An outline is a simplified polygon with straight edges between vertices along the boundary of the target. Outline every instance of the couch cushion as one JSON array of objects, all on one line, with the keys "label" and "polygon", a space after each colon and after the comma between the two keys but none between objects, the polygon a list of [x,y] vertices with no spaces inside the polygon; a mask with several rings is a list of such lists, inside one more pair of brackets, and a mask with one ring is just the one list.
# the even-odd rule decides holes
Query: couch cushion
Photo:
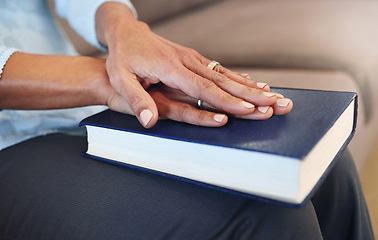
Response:
[{"label": "couch cushion", "polygon": [[151,23],[164,19],[170,16],[175,15],[184,11],[198,7],[208,3],[215,0],[131,0],[138,13],[139,19],[146,22]]},{"label": "couch cushion", "polygon": [[378,104],[378,97],[371,94],[378,90],[378,68],[377,64],[378,48],[378,29],[376,25],[378,21],[378,1],[266,1],[234,0],[213,4],[212,8],[207,8],[186,14],[171,21],[154,27],[155,32],[175,42],[195,49],[209,58],[215,59],[228,66],[238,66],[255,67],[338,70],[346,72],[356,80],[362,94],[361,100],[366,108],[366,120],[370,119],[371,113]]}]

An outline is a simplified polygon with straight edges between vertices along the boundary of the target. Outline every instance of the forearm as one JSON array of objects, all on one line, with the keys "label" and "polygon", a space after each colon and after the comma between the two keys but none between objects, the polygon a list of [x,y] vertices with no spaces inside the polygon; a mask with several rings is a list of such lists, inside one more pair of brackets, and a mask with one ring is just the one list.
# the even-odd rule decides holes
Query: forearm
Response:
[{"label": "forearm", "polygon": [[106,103],[101,94],[103,92],[95,87],[103,86],[107,78],[107,74],[105,68],[105,60],[87,57],[52,55],[41,55],[21,53],[15,53],[8,61],[4,69],[0,82],[0,109],[50,109],[67,108],[102,104]]}]

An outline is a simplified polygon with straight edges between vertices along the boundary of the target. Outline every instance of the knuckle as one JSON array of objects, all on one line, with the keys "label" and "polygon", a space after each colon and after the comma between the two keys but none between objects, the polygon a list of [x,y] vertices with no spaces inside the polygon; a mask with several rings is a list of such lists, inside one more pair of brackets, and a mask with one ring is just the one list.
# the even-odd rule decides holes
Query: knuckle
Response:
[{"label": "knuckle", "polygon": [[198,53],[192,49],[186,48],[188,49],[183,50],[180,54],[183,62],[185,63],[183,64],[188,63],[189,63],[193,62],[198,61],[198,56],[197,58]]},{"label": "knuckle", "polygon": [[212,82],[217,86],[221,88],[230,88],[234,86],[234,82],[226,76],[218,73],[216,72],[215,71],[211,77]]},{"label": "knuckle", "polygon": [[232,71],[224,67],[219,64],[215,66],[215,70],[220,73],[223,74],[230,74],[231,72]]},{"label": "knuckle", "polygon": [[209,95],[209,93],[216,91],[216,90],[218,87],[214,82],[204,79],[199,79],[197,82],[198,90],[196,96],[193,96],[199,99],[206,100],[205,97]]},{"label": "knuckle", "polygon": [[184,120],[191,117],[191,109],[193,109],[189,105],[184,103],[180,103],[178,106],[178,110],[177,111],[179,119],[183,121]]},{"label": "knuckle", "polygon": [[131,106],[135,106],[135,107],[139,105],[142,101],[142,97],[138,95],[133,95],[129,97],[130,104]]},{"label": "knuckle", "polygon": [[188,50],[192,56],[196,57],[194,58],[200,59],[201,57],[201,55],[199,54],[200,53],[195,50],[190,48],[189,50],[188,48]]},{"label": "knuckle", "polygon": [[195,122],[198,126],[199,125],[206,120],[206,117],[207,115],[205,111],[199,111],[199,112],[196,119],[195,118]]},{"label": "knuckle", "polygon": [[203,79],[202,79],[200,80],[199,81],[199,85],[201,89],[212,90],[210,89],[215,89],[217,87],[215,83],[214,82]]},{"label": "knuckle", "polygon": [[166,75],[163,76],[170,76],[168,75],[175,76],[180,75],[181,71],[182,73],[183,66],[181,62],[176,59],[169,59],[168,61],[164,62],[164,66],[165,65],[162,69]]},{"label": "knuckle", "polygon": [[183,54],[185,56],[191,56],[189,57],[193,56],[193,51],[190,51],[192,50],[188,48],[184,48],[183,50],[182,48],[181,54]]},{"label": "knuckle", "polygon": [[196,56],[200,54],[194,49],[192,48],[187,48],[188,51],[192,54]]},{"label": "knuckle", "polygon": [[231,80],[227,77],[226,76],[217,74],[217,75],[213,77],[214,81],[219,84],[223,84],[231,82],[229,81]]},{"label": "knuckle", "polygon": [[256,84],[254,81],[243,78],[240,78],[240,84],[244,85],[245,86],[255,86]]}]

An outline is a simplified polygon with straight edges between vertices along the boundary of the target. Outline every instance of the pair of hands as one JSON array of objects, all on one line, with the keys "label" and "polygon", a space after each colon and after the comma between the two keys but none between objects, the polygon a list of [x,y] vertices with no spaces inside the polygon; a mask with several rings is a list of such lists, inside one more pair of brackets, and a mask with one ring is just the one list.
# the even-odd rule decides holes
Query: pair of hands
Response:
[{"label": "pair of hands", "polygon": [[[109,55],[106,61],[106,68],[113,91],[107,96],[107,105],[114,110],[131,114],[135,114],[142,125],[148,128],[153,126],[159,118],[166,118],[204,126],[222,126],[227,123],[227,115],[248,119],[268,119],[274,114],[280,115],[288,113],[292,108],[293,104],[291,100],[272,92],[267,84],[252,81],[249,76],[233,72],[219,65],[212,70],[206,67],[211,61],[195,51],[173,43],[153,33],[145,23],[135,20],[124,12],[132,13],[127,9],[121,9],[118,3],[105,3],[105,8],[101,7],[98,14],[103,19],[101,29],[103,34],[99,34],[99,40],[109,47]],[[198,109],[196,105],[199,98],[206,103],[204,109]]]}]

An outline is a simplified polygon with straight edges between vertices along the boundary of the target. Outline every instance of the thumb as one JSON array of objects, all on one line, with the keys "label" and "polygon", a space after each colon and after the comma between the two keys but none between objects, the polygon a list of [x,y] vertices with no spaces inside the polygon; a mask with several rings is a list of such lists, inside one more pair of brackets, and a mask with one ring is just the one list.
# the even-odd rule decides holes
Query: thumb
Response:
[{"label": "thumb", "polygon": [[143,87],[139,84],[128,84],[128,88],[127,92],[130,92],[125,97],[130,107],[140,122],[144,127],[149,128],[155,125],[158,119],[158,112],[156,104],[149,94],[145,91]]},{"label": "thumb", "polygon": [[[123,77],[111,82],[116,91],[125,99],[131,109],[140,122],[144,127],[149,128],[155,125],[158,119],[158,110],[155,102],[149,94],[145,90],[137,79],[135,75],[130,73]],[[112,83],[115,82],[115,84]]]}]

